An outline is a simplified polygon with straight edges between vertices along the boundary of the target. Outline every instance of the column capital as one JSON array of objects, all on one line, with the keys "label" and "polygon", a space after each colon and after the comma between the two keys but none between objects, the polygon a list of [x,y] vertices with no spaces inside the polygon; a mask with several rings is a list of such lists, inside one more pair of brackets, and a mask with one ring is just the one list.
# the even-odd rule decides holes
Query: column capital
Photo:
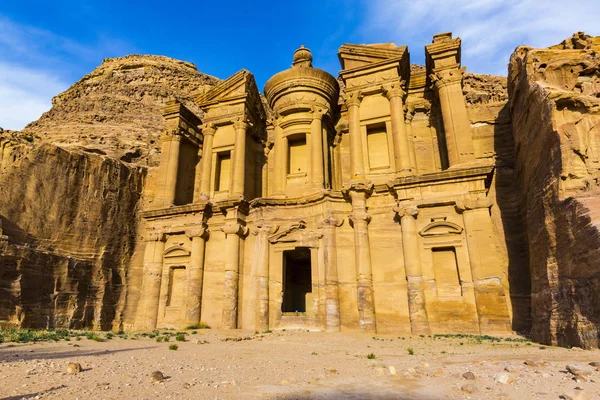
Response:
[{"label": "column capital", "polygon": [[279,226],[274,224],[258,224],[250,229],[250,231],[253,235],[257,235],[261,233],[268,234],[266,235],[271,235],[277,232],[279,228]]},{"label": "column capital", "polygon": [[186,236],[191,239],[195,237],[199,237],[203,239],[208,239],[209,233],[207,225],[204,222],[201,226],[194,228],[189,229],[185,231]]},{"label": "column capital", "polygon": [[347,92],[344,101],[346,104],[348,108],[355,106],[359,106],[364,96],[363,95],[360,91],[356,91],[358,92]]},{"label": "column capital", "polygon": [[237,130],[242,129],[247,130],[250,125],[247,120],[237,120],[239,121],[235,121],[233,124],[234,129]]},{"label": "column capital", "polygon": [[467,195],[462,199],[456,201],[455,209],[460,213],[473,210],[480,209],[488,209],[492,206],[492,202],[490,198],[486,196]]},{"label": "column capital", "polygon": [[240,236],[241,238],[245,237],[248,233],[249,229],[245,226],[236,221],[232,221],[230,222],[226,222],[221,229],[226,235],[235,235],[233,234]]},{"label": "column capital", "polygon": [[332,228],[339,227],[343,224],[344,220],[343,218],[336,218],[331,215],[328,215],[327,217],[322,220],[318,222],[317,227],[320,228]]},{"label": "column capital", "polygon": [[419,209],[414,205],[399,205],[395,207],[394,206],[393,210],[398,216],[399,218],[408,217],[417,218],[419,211]]},{"label": "column capital", "polygon": [[161,135],[161,138],[162,142],[175,141],[180,142],[182,138],[181,129],[180,131],[179,127],[174,127],[176,128],[169,129],[165,129]]},{"label": "column capital", "polygon": [[313,107],[312,111],[311,112],[314,120],[316,119],[321,120],[325,114],[326,115],[328,112],[328,110],[321,107]]},{"label": "column capital", "polygon": [[151,242],[156,241],[165,242],[166,240],[166,234],[163,232],[152,231],[147,233],[145,238],[143,239],[147,242]]},{"label": "column capital", "polygon": [[405,83],[405,81],[401,81],[398,83],[396,83],[384,85],[381,86],[381,89],[385,96],[390,100],[397,97],[402,98],[406,93],[403,87]]},{"label": "column capital", "polygon": [[463,76],[466,71],[466,67],[461,67],[463,68],[450,69],[433,72],[430,76],[431,81],[435,88],[439,89],[445,86],[458,83],[459,84],[462,82]]},{"label": "column capital", "polygon": [[216,133],[216,129],[214,125],[215,124],[205,124],[201,126],[201,129],[204,136],[212,136]]},{"label": "column capital", "polygon": [[371,217],[366,211],[358,210],[348,216],[349,221],[351,226],[354,227],[359,222],[365,222],[366,224],[370,223],[371,219]]}]

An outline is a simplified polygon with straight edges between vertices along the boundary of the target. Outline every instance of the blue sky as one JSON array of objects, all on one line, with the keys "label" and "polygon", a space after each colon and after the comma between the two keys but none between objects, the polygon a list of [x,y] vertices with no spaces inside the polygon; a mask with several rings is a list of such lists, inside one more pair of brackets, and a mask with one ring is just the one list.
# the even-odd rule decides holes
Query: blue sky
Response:
[{"label": "blue sky", "polygon": [[472,72],[506,75],[506,64],[515,47],[522,44],[544,47],[558,43],[577,30],[600,36],[600,0],[547,0],[543,2],[536,0],[386,0],[220,1],[117,1],[49,0],[41,1],[0,1],[0,127],[19,130],[51,107],[51,98],[91,71],[107,57],[116,57],[128,54],[159,54],[192,62],[203,72],[224,79],[243,67],[254,73],[260,89],[271,75],[290,66],[293,51],[302,44],[312,49],[315,66],[338,75],[337,48],[343,43],[363,43],[394,42],[399,45],[408,45],[412,63],[423,63],[425,44],[430,42],[433,34],[448,31],[463,39],[463,64]]}]

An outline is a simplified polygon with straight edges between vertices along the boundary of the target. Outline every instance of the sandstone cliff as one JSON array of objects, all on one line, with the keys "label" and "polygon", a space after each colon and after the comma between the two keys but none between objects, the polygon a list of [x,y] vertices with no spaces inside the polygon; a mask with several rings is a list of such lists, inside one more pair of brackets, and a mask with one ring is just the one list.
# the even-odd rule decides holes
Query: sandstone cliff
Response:
[{"label": "sandstone cliff", "polygon": [[63,146],[79,146],[125,161],[154,166],[158,164],[158,154],[160,150],[160,134],[164,127],[164,122],[159,109],[170,98],[176,98],[197,114],[201,113],[191,99],[196,95],[203,93],[220,81],[216,78],[200,73],[193,64],[161,56],[139,55],[131,55],[120,58],[105,59],[99,67],[53,99],[53,107],[38,120],[28,125],[21,133],[42,141]]},{"label": "sandstone cliff", "polygon": [[159,109],[169,98],[175,97],[200,114],[190,99],[217,83],[218,79],[199,73],[191,63],[156,56],[128,56],[123,58],[109,59],[66,91],[54,98],[52,109],[20,132],[0,130],[0,320],[26,327],[63,327],[104,329],[121,328],[126,296],[137,289],[130,281],[135,247],[138,240],[138,212],[149,166],[157,165],[160,148],[160,134],[165,124]]},{"label": "sandstone cliff", "polygon": [[145,177],[145,168],[130,166],[110,158],[86,153],[78,150],[67,150],[51,145],[43,145],[36,148],[0,176],[0,213],[4,235],[8,237],[8,243],[4,242],[0,258],[0,319],[27,327],[64,327],[109,329],[118,324],[125,301],[125,289],[127,282],[127,269],[136,241],[136,213]]},{"label": "sandstone cliff", "polygon": [[600,320],[600,259],[598,255],[600,244],[598,225],[600,210],[598,179],[600,175],[600,98],[600,56],[600,37],[593,38],[582,33],[577,33],[559,45],[546,49],[535,49],[523,46],[516,49],[511,58],[509,68],[509,80],[510,108],[515,141],[516,169],[522,195],[521,208],[525,214],[529,247],[532,279],[532,337],[537,341],[567,346],[598,347]]}]

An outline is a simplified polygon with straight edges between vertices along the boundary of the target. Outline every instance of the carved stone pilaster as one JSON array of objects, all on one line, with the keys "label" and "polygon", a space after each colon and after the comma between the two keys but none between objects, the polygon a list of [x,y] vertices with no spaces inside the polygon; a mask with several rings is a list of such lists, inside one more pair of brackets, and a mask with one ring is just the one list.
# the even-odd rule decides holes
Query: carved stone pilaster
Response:
[{"label": "carved stone pilaster", "polygon": [[339,284],[337,263],[336,228],[342,225],[344,220],[341,218],[336,218],[331,215],[328,215],[318,223],[318,227],[323,230],[324,263],[325,271],[325,322],[327,331],[340,331]]},{"label": "carved stone pilaster", "polygon": [[280,226],[273,224],[258,224],[251,229],[251,233],[257,236],[255,251],[253,259],[253,263],[255,263],[255,269],[258,273],[257,296],[258,306],[256,310],[255,322],[257,330],[264,331],[269,329],[269,242],[268,237],[276,233]]},{"label": "carved stone pilaster", "polygon": [[408,295],[409,315],[411,323],[411,329],[413,334],[429,334],[430,332],[426,307],[426,299],[423,284],[423,277],[420,254],[420,250],[416,220],[419,210],[413,202],[401,202],[393,210],[397,215],[401,225],[402,233],[402,241],[404,264],[408,289]]},{"label": "carved stone pilaster", "polygon": [[224,226],[220,229],[226,234],[226,243],[225,250],[226,256],[224,269],[225,269],[222,323],[222,327],[226,329],[237,329],[238,309],[239,275],[240,261],[240,239],[245,237],[250,230],[243,224],[243,221],[237,218],[233,218],[228,221],[227,218]]}]

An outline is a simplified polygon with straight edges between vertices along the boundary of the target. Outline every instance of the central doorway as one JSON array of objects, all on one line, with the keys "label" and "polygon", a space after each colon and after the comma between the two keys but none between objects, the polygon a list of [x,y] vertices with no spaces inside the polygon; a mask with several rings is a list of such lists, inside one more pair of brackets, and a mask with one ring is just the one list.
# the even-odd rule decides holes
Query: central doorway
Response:
[{"label": "central doorway", "polygon": [[313,304],[311,270],[311,258],[310,249],[306,247],[299,247],[292,250],[283,251],[283,295],[282,310],[283,314],[304,315],[313,311]]}]

